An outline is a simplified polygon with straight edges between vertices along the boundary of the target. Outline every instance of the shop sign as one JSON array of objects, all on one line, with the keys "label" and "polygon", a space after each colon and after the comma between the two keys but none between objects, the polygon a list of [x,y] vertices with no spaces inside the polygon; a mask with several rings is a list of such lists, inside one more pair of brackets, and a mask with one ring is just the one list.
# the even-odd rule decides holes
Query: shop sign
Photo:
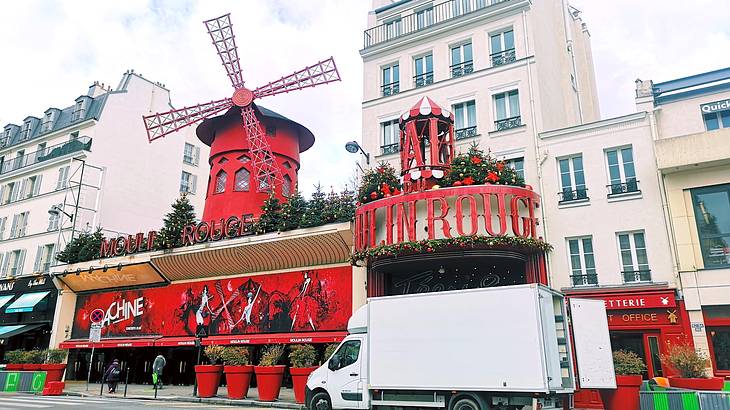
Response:
[{"label": "shop sign", "polygon": [[712,113],[722,111],[730,110],[730,99],[727,99],[700,105],[701,111],[704,113]]},{"label": "shop sign", "polygon": [[59,277],[67,286],[75,292],[104,289],[156,284],[165,282],[165,280],[157,270],[149,263],[140,263],[107,267],[100,267],[68,273]]},{"label": "shop sign", "polygon": [[609,326],[640,326],[645,327],[655,325],[671,325],[678,324],[679,318],[679,312],[675,307],[668,309],[656,309],[634,310],[611,311],[607,314]]},{"label": "shop sign", "polygon": [[608,296],[602,298],[605,302],[607,310],[628,309],[643,309],[669,307],[676,307],[676,302],[673,292],[665,292],[667,293],[640,295],[630,295]]},{"label": "shop sign", "polygon": [[44,290],[56,290],[55,286],[48,276],[45,275],[41,276],[37,276],[5,280],[0,282],[0,294],[7,293],[15,294],[16,293],[24,293],[24,292],[32,289],[33,291]]},{"label": "shop sign", "polygon": [[271,275],[262,275],[174,284],[163,287],[78,295],[72,338],[82,338],[87,336],[91,325],[91,315],[99,309],[103,310],[102,333],[103,338],[118,337],[135,337],[153,335],[167,337],[204,335],[240,335],[243,340],[250,334],[326,331],[346,329],[348,319],[352,311],[352,268],[348,266],[333,268],[290,272]]}]

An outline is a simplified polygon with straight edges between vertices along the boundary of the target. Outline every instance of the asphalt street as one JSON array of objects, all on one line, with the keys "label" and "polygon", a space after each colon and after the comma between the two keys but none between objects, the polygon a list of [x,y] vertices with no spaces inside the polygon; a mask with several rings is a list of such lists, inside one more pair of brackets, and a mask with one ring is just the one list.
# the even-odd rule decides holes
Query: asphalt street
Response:
[{"label": "asphalt street", "polygon": [[[105,398],[92,398],[69,396],[37,396],[21,393],[13,394],[1,393],[0,398],[0,410],[58,409],[70,409],[74,408],[93,409],[125,410],[134,409],[232,409],[235,407],[204,404],[163,401]],[[247,409],[255,410],[255,407],[247,407]]]}]

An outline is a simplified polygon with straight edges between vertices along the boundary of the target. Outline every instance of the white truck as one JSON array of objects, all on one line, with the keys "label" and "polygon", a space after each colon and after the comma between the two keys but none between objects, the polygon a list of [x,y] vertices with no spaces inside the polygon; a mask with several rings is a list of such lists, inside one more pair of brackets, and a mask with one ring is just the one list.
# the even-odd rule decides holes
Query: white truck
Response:
[{"label": "white truck", "polygon": [[[529,284],[489,288],[372,298],[351,317],[348,324],[348,335],[330,358],[310,375],[306,388],[306,406],[311,410],[390,408],[442,408],[450,410],[531,409],[564,408],[575,388],[572,347],[564,295],[541,285]],[[601,300],[571,300],[572,325],[581,384],[585,388],[616,388],[605,307]]]}]

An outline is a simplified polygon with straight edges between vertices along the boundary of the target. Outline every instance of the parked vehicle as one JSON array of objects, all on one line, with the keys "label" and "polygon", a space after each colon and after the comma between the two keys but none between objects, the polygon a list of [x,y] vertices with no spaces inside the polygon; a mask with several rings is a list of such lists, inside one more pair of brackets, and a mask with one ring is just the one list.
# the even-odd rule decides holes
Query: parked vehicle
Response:
[{"label": "parked vehicle", "polygon": [[[376,407],[425,407],[461,410],[562,408],[575,389],[571,342],[564,295],[541,285],[529,284],[479,289],[372,298],[352,316],[348,324],[349,334],[330,358],[309,376],[305,402],[309,410],[352,409],[368,409]],[[597,300],[582,300],[572,308],[581,310],[580,321],[570,323],[582,335],[580,353],[591,357],[578,361],[581,372],[581,381],[592,387],[616,387],[604,303]]]}]

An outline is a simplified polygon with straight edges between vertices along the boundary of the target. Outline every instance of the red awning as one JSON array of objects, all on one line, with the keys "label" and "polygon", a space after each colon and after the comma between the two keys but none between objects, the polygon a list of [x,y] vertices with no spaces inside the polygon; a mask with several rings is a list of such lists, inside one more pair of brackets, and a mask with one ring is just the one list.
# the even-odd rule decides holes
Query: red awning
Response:
[{"label": "red awning", "polygon": [[348,332],[341,331],[335,331],[332,332],[294,333],[251,334],[249,335],[227,335],[211,336],[202,340],[202,345],[248,345],[271,344],[286,344],[309,343],[329,343],[338,342],[344,339]]},{"label": "red awning", "polygon": [[60,343],[59,347],[63,349],[81,348],[90,349],[93,347],[98,348],[112,348],[135,347],[152,347],[157,337],[148,337],[146,338],[111,339],[103,339],[97,343],[93,343],[86,340],[70,340]]},{"label": "red awning", "polygon": [[195,346],[196,339],[193,337],[164,337],[159,339],[155,340],[154,345],[160,347],[167,347],[190,346]]}]

